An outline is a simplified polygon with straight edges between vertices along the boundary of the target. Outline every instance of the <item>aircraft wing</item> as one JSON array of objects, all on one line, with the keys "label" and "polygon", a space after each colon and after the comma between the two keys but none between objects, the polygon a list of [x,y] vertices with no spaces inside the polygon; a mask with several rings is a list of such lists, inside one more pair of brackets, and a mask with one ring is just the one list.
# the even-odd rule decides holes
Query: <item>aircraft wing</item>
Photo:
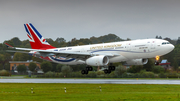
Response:
[{"label": "aircraft wing", "polygon": [[40,55],[44,57],[49,56],[63,57],[70,58],[82,59],[83,60],[87,58],[87,56],[91,56],[104,55],[109,57],[118,56],[121,54],[106,53],[105,52],[97,53],[85,52],[75,51],[62,51],[46,50],[37,49],[21,48],[9,46],[9,44],[7,44],[5,45],[12,49],[19,50],[24,50],[22,51],[10,51],[13,52],[28,53],[26,52],[22,52],[24,51],[28,51],[39,52]]}]

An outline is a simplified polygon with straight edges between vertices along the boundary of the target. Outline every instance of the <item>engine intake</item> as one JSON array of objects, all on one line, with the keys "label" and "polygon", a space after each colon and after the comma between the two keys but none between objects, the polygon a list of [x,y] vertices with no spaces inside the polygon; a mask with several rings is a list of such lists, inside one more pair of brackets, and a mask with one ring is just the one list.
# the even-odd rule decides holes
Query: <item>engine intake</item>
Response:
[{"label": "engine intake", "polygon": [[91,57],[86,60],[86,64],[92,66],[104,66],[108,64],[109,62],[109,58],[106,56],[95,56]]}]

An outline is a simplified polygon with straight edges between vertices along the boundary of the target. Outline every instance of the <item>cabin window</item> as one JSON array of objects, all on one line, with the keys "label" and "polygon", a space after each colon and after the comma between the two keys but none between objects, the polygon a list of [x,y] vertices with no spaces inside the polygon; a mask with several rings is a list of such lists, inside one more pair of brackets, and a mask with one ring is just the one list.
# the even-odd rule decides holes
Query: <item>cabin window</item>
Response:
[{"label": "cabin window", "polygon": [[163,42],[162,45],[169,44],[171,43],[168,42]]}]

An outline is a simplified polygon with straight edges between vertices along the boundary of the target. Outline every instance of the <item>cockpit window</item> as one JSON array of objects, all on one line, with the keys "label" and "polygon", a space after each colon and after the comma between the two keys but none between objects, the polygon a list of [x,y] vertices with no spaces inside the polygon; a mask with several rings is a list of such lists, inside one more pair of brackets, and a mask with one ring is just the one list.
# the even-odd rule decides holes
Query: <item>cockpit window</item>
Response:
[{"label": "cockpit window", "polygon": [[162,45],[169,44],[171,43],[168,42],[163,42]]}]

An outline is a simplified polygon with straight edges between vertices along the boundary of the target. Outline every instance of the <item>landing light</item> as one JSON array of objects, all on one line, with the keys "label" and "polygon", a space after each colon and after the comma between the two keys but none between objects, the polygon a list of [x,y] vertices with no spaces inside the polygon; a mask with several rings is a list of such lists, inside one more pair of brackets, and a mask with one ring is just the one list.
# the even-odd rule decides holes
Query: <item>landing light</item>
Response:
[{"label": "landing light", "polygon": [[159,58],[161,57],[157,56],[156,57],[156,61],[159,61]]}]

